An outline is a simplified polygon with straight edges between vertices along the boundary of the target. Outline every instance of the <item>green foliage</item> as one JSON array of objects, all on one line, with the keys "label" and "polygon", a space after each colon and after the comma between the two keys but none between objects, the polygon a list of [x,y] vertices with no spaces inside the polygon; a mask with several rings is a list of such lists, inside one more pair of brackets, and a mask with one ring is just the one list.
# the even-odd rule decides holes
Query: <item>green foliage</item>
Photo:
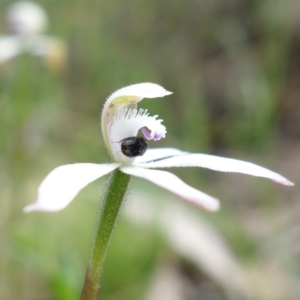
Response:
[{"label": "green foliage", "polygon": [[[115,90],[128,84],[147,81],[158,83],[174,93],[171,97],[143,102],[144,107],[163,118],[168,130],[167,139],[150,145],[177,147],[187,151],[211,152],[233,157],[233,152],[239,152],[241,159],[253,154],[252,160],[287,171],[287,166],[275,162],[284,151],[290,151],[288,146],[299,134],[298,85],[299,65],[293,65],[294,58],[299,56],[299,47],[291,41],[298,39],[297,5],[278,0],[256,1],[158,1],[126,1],[38,0],[48,13],[50,21],[48,33],[64,39],[68,46],[68,58],[65,71],[55,74],[38,58],[25,54],[0,67],[0,240],[0,299],[78,299],[82,287],[97,204],[100,194],[99,182],[94,184],[78,198],[66,211],[52,215],[21,214],[22,207],[35,199],[37,187],[46,174],[57,165],[78,162],[106,162],[108,158],[101,139],[99,116],[106,97]],[[207,171],[180,171],[185,181],[190,181],[196,187],[224,200],[222,205],[227,208],[213,217],[207,214],[206,219],[219,229],[238,259],[248,262],[244,270],[261,267],[261,277],[268,277],[269,262],[273,248],[260,249],[279,232],[285,232],[293,222],[282,219],[282,211],[293,220],[293,212],[280,199],[287,201],[287,194],[274,192],[270,186],[257,185],[251,186],[250,180],[237,176],[223,179],[225,175],[208,175]],[[107,259],[103,276],[102,299],[144,299],[160,257],[166,248],[157,230],[136,227],[124,219],[120,224]],[[291,246],[290,252],[283,252],[289,259],[289,265],[285,265],[280,276],[290,293],[274,295],[269,291],[276,290],[275,278],[257,299],[291,299],[300,268],[294,253],[295,249]],[[5,8],[12,1],[1,1],[0,6],[0,20],[4,19]],[[201,285],[204,270],[198,270],[196,281]],[[271,199],[276,196],[276,207],[267,212]],[[297,166],[290,157],[281,157],[290,161],[291,170]],[[144,195],[155,193],[147,186],[143,191]],[[234,299],[234,295],[222,294],[222,299]],[[285,244],[280,247],[275,243],[276,251],[283,251]],[[157,193],[157,198],[162,201],[166,194]],[[273,264],[283,264],[274,257]],[[2,23],[1,33],[5,33],[5,27]]]}]

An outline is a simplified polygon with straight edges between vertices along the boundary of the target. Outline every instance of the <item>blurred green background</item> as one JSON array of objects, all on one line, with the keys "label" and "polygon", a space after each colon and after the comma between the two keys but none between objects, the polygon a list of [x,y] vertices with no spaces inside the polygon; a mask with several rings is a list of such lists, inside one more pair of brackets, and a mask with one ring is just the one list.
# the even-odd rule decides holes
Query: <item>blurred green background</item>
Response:
[{"label": "blurred green background", "polygon": [[[169,299],[196,300],[250,299],[273,300],[300,299],[300,205],[298,201],[300,116],[300,1],[271,0],[187,1],[163,1],[159,0],[123,1],[44,0],[38,2],[48,13],[50,24],[47,33],[64,40],[69,50],[64,69],[56,72],[44,65],[42,59],[26,54],[20,56],[0,67],[0,299],[60,300],[78,299],[82,287],[89,254],[94,219],[105,178],[97,181],[84,190],[68,208],[58,213],[40,213],[24,214],[21,208],[35,200],[37,188],[44,177],[56,166],[77,162],[107,162],[108,158],[101,137],[99,116],[106,97],[118,88],[134,83],[149,81],[158,83],[175,94],[162,99],[142,101],[142,106],[163,119],[168,131],[166,139],[150,144],[151,147],[174,147],[193,152],[204,152],[252,161],[281,173],[297,184],[292,188],[282,187],[263,179],[189,168],[173,171],[187,183],[222,200],[222,207],[219,213],[210,214],[189,206],[184,207],[215,231],[244,275],[247,288],[235,288],[237,279],[231,269],[217,264],[209,272],[205,265],[207,259],[199,258],[204,264],[197,265],[188,255],[181,254],[168,239],[166,229],[162,230],[155,216],[143,227],[133,220],[145,207],[133,215],[125,209],[107,257],[101,285],[101,300]],[[153,206],[179,204],[179,200],[155,186],[136,179],[126,206],[135,206],[131,199],[149,200]],[[12,1],[0,0],[1,33],[8,34],[5,24],[5,10]],[[203,239],[203,249],[209,246],[222,253],[223,249],[208,239]],[[227,284],[214,275],[227,270]],[[208,251],[210,261],[218,261],[214,251]],[[171,290],[164,291],[169,283]]]}]

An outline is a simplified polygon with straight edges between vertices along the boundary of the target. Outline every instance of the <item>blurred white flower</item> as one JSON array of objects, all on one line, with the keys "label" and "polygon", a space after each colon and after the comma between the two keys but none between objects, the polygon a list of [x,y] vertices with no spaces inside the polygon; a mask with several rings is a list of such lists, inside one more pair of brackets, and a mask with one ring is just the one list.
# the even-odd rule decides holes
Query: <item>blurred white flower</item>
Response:
[{"label": "blurred white flower", "polygon": [[[162,202],[155,201],[144,193],[131,198],[126,205],[125,216],[138,227],[144,226],[152,228],[156,226],[172,250],[187,261],[191,262],[200,270],[211,278],[221,286],[229,293],[235,293],[237,299],[253,299],[251,285],[245,269],[224,238],[221,233],[216,227],[187,207],[179,203],[175,204],[166,199]],[[155,293],[158,288],[157,294],[148,299],[169,299],[164,291],[171,285],[167,283],[176,281],[176,293],[180,295],[180,285],[182,285],[182,278],[177,279],[174,267],[170,270],[168,265],[167,271],[163,265],[165,280],[159,276],[160,281],[155,282]],[[158,296],[160,291],[162,296]],[[162,286],[161,282],[165,283]]]},{"label": "blurred white flower", "polygon": [[40,34],[47,28],[48,24],[48,19],[46,14],[42,7],[37,4],[32,2],[23,1],[21,2],[17,2],[13,4],[8,8],[7,13],[7,22],[8,26],[12,33],[24,36]]},{"label": "blurred white flower", "polygon": [[53,71],[60,71],[64,66],[66,58],[66,45],[62,40],[54,37],[43,34],[43,32],[47,29],[48,23],[48,19],[45,11],[37,3],[22,1],[13,4],[8,8],[6,18],[7,26],[11,33],[11,35],[0,35],[0,65],[23,53],[28,53],[32,55],[41,57],[46,65]]},{"label": "blurred white flower", "polygon": [[[147,110],[137,108],[137,103],[144,98],[153,98],[162,97],[172,94],[159,85],[151,83],[141,83],[122,88],[111,95],[107,100],[103,108],[101,125],[105,143],[114,162],[107,164],[81,163],[61,166],[53,170],[44,180],[39,188],[37,201],[25,208],[25,212],[36,211],[56,211],[64,208],[71,202],[81,189],[91,182],[109,173],[118,168],[124,173],[145,179],[171,192],[189,202],[211,211],[216,211],[219,207],[219,201],[212,197],[188,185],[171,173],[152,169],[175,167],[202,167],[225,172],[237,172],[267,178],[284,185],[294,185],[290,181],[278,174],[262,167],[248,162],[203,154],[193,154],[172,148],[147,149],[147,144],[145,138],[151,140],[158,140],[165,137],[166,128],[156,116],[149,116]],[[139,130],[143,133],[144,137],[137,137]]]}]

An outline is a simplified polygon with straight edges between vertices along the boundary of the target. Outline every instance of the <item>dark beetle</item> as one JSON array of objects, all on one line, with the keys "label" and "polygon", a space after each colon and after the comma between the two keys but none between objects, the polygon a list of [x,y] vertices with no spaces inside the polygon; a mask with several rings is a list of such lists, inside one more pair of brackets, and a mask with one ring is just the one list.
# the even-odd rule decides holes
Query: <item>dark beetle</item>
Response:
[{"label": "dark beetle", "polygon": [[129,137],[120,141],[121,143],[121,150],[124,155],[130,157],[143,156],[146,151],[148,147],[148,145],[146,141],[143,137]]}]

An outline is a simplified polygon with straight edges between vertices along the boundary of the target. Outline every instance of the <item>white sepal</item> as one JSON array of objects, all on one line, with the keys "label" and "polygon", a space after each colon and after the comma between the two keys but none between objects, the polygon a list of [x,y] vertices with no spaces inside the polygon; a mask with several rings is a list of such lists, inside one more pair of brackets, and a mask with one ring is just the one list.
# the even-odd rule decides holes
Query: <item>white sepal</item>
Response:
[{"label": "white sepal", "polygon": [[110,95],[105,104],[110,106],[113,104],[118,104],[118,102],[122,102],[127,105],[136,103],[140,101],[144,98],[153,98],[164,97],[164,96],[172,94],[173,93],[166,90],[158,84],[150,83],[146,82],[148,83],[140,83],[124,87],[114,92],[114,93]]},{"label": "white sepal", "polygon": [[228,158],[204,154],[188,154],[186,155],[179,156],[168,158],[166,159],[148,163],[139,163],[135,162],[135,166],[146,168],[157,168],[180,167],[201,167],[223,172],[230,172],[246,174],[254,176],[267,178],[272,180],[280,184],[290,186],[294,185],[293,183],[279,174],[265,168],[249,162]]},{"label": "white sepal", "polygon": [[121,165],[116,163],[112,164],[103,164],[81,163],[75,164],[65,165],[58,167],[48,174],[41,184],[38,190],[38,198],[36,202],[24,208],[24,212],[39,211],[57,211],[66,207],[74,198],[78,194],[80,190],[93,181],[100,177],[109,173]]},{"label": "white sepal", "polygon": [[216,199],[190,186],[183,182],[183,181],[173,174],[165,171],[161,171],[149,169],[140,168],[136,167],[121,167],[121,171],[127,174],[142,178],[147,180],[171,192],[185,200],[193,204],[210,211],[215,211],[219,209],[219,201]]}]

